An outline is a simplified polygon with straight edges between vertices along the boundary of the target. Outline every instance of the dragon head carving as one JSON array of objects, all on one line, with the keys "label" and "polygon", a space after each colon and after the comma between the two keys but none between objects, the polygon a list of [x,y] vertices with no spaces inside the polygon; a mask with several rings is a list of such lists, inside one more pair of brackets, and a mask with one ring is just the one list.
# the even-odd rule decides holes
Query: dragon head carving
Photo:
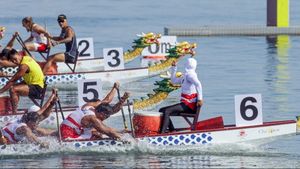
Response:
[{"label": "dragon head carving", "polygon": [[136,44],[135,47],[139,47],[144,48],[153,44],[157,44],[159,43],[158,39],[161,38],[161,34],[155,34],[151,32],[146,34],[144,33],[140,34],[142,35],[138,35],[136,36],[141,37],[133,42]]},{"label": "dragon head carving", "polygon": [[179,57],[184,55],[189,54],[193,56],[195,55],[195,51],[193,50],[197,47],[196,43],[189,43],[186,41],[179,43],[173,48],[169,49],[170,57],[174,56],[178,57],[179,55]]}]

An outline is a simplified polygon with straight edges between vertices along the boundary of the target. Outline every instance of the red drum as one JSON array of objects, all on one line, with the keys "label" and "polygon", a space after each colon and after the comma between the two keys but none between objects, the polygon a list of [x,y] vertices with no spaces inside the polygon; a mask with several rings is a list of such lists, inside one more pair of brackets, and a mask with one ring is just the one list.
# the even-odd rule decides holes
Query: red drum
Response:
[{"label": "red drum", "polygon": [[135,113],[133,117],[133,125],[135,133],[135,136],[139,137],[144,136],[157,135],[159,132],[161,127],[162,117],[162,113],[158,112],[150,112],[147,111],[143,112]]}]

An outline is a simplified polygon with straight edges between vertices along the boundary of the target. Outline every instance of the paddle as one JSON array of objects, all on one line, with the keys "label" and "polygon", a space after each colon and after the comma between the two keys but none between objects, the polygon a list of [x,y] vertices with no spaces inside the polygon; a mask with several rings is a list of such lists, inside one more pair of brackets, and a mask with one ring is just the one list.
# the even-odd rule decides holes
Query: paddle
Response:
[{"label": "paddle", "polygon": [[134,139],[135,137],[133,128],[132,119],[131,112],[130,103],[128,99],[127,102],[127,103],[129,115],[130,122],[131,132]]},{"label": "paddle", "polygon": [[[121,105],[122,106],[121,109],[123,120],[123,122],[125,130],[129,129],[128,128],[126,122],[125,114],[124,113],[123,106]],[[121,101],[120,93],[119,88],[116,88],[118,96],[119,101]]]},{"label": "paddle", "polygon": [[22,47],[26,52],[27,53],[32,57],[31,53],[29,51],[26,47],[24,42],[20,36],[18,33],[16,38],[18,42],[19,42]]},{"label": "paddle", "polygon": [[[56,94],[57,100],[57,102],[56,103],[58,104],[61,114],[63,120],[65,120],[65,119],[62,109],[59,97],[58,98],[58,94]],[[58,105],[56,105],[56,106],[57,106]]]},{"label": "paddle", "polygon": [[59,120],[58,113],[57,104],[58,100],[55,104],[56,117],[57,121],[57,125],[59,138],[59,143],[61,143],[62,137],[61,138],[61,133],[59,125]]}]

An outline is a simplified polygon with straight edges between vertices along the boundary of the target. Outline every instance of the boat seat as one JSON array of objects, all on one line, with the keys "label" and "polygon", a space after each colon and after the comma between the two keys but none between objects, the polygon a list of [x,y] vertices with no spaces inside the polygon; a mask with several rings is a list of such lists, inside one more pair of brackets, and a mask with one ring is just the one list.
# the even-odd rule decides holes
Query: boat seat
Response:
[{"label": "boat seat", "polygon": [[[29,97],[35,105],[39,106],[40,107],[44,106],[43,105],[43,103],[46,91],[47,91],[47,87],[46,78],[44,82],[44,87],[42,91],[39,96],[40,97],[33,98],[35,97]],[[36,101],[39,100],[40,100],[40,102]]]},{"label": "boat seat", "polygon": [[[65,62],[68,67],[69,67],[73,74],[75,71],[76,67],[79,54],[77,54],[77,56],[75,58],[75,62],[73,63],[67,63]],[[73,67],[72,67],[68,64],[73,64]]]},{"label": "boat seat", "polygon": [[[190,126],[191,130],[195,130],[196,128],[197,123],[201,108],[201,106],[198,106],[196,112],[197,113],[180,113],[177,115],[175,116],[179,116],[183,117]],[[188,118],[192,118],[192,122],[190,119]]]}]

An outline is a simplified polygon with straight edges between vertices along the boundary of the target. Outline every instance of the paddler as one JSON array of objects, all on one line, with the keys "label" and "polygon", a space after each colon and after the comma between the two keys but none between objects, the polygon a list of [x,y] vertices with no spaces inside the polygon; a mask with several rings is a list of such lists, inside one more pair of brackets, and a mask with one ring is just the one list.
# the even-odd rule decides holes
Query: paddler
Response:
[{"label": "paddler", "polygon": [[189,113],[193,114],[196,113],[197,107],[201,107],[203,104],[202,86],[197,76],[196,69],[197,65],[197,61],[193,58],[188,58],[186,63],[185,66],[185,72],[181,77],[177,77],[176,74],[177,69],[176,65],[176,61],[172,63],[171,72],[171,80],[173,84],[180,84],[182,89],[180,103],[179,103],[169,106],[162,108],[158,111],[163,113],[163,120],[162,124],[161,133],[165,133],[168,127],[170,132],[171,131],[175,130],[175,129],[170,118],[170,116],[174,115],[178,115],[180,113]]},{"label": "paddler", "polygon": [[[0,89],[0,93],[2,93],[8,90],[10,91],[10,96],[12,101],[13,113],[16,113],[17,111],[18,104],[19,100],[19,96],[28,96],[31,98],[40,98],[41,95],[44,88],[44,80],[45,78],[40,66],[38,64],[34,59],[29,56],[25,55],[26,56],[21,56],[15,49],[11,49],[11,50],[8,55],[8,59],[15,64],[18,65],[18,72],[13,76],[11,78],[7,83],[7,84]],[[24,81],[20,82],[16,82],[21,79],[22,77]]]},{"label": "paddler", "polygon": [[0,136],[0,144],[15,144],[26,140],[27,138],[27,141],[36,143],[41,144],[42,148],[48,145],[48,143],[39,141],[40,140],[36,137],[39,136],[57,136],[57,131],[49,129],[45,129],[40,127],[38,127],[38,124],[45,119],[49,117],[49,116],[52,111],[52,109],[56,102],[58,98],[57,97],[57,91],[56,89],[52,89],[52,93],[45,104],[44,104],[42,108],[39,107],[35,105],[31,106],[24,114],[20,120],[15,120],[9,123],[1,129]]},{"label": "paddler", "polygon": [[63,53],[57,53],[52,55],[48,57],[46,64],[43,69],[43,72],[46,73],[52,64],[56,62],[61,62],[70,63],[74,64],[78,54],[78,50],[77,46],[76,37],[75,33],[72,27],[68,25],[67,19],[66,15],[62,14],[58,16],[57,21],[59,25],[61,28],[61,32],[60,36],[56,37],[54,37],[48,34],[46,34],[47,37],[53,40],[52,42],[52,46],[54,46],[65,43],[66,51]]},{"label": "paddler", "polygon": [[11,49],[13,48],[14,42],[18,34],[18,32],[15,32],[12,36],[12,37],[6,46],[2,49],[1,48],[0,57],[0,67],[16,67],[17,65],[8,60],[8,56]]},{"label": "paddler", "polygon": [[25,46],[29,51],[33,51],[44,52],[48,49],[48,41],[46,36],[44,35],[47,34],[48,34],[46,30],[42,26],[35,23],[33,21],[32,17],[26,17],[22,19],[22,23],[23,27],[28,31],[26,32],[30,32],[30,34],[29,38],[24,41],[25,45]]},{"label": "paddler", "polygon": [[92,139],[97,139],[102,138],[102,134],[106,134],[109,137],[113,139],[120,139],[122,134],[115,129],[107,126],[102,122],[102,121],[109,117],[110,115],[115,113],[119,111],[129,96],[129,93],[125,92],[123,96],[118,103],[113,106],[108,105],[112,100],[114,94],[119,86],[119,84],[115,82],[114,86],[107,96],[102,100],[93,101],[85,104],[79,109],[75,112],[71,113],[62,123],[60,127],[63,140],[69,140]]}]

